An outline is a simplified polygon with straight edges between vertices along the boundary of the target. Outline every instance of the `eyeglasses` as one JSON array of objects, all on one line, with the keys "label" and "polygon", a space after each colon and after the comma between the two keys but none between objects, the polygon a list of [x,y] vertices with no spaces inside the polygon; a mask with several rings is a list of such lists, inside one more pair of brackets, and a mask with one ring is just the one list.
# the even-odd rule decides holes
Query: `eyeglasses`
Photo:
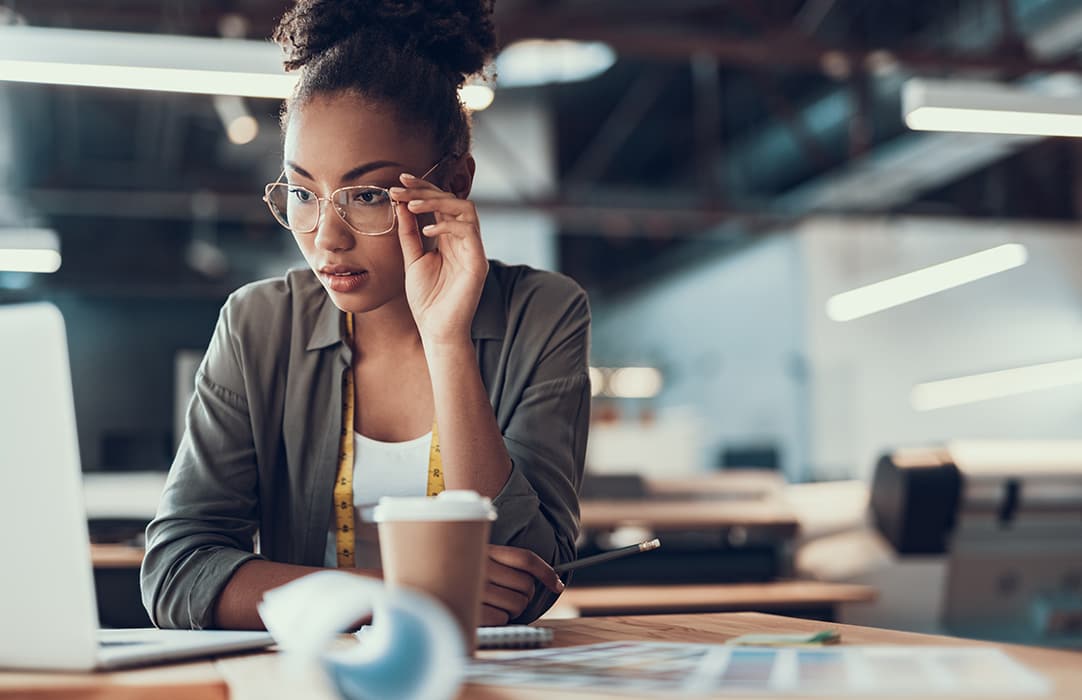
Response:
[{"label": "eyeglasses", "polygon": [[[328,198],[320,197],[307,188],[281,181],[285,174],[284,169],[277,181],[266,185],[263,199],[274,217],[282,226],[296,234],[312,234],[318,227],[324,203],[330,202],[338,215],[357,235],[376,236],[390,233],[396,226],[396,210],[388,189],[376,186],[365,185],[341,187],[333,191]],[[424,180],[452,156],[448,155],[441,159],[419,178]]]}]

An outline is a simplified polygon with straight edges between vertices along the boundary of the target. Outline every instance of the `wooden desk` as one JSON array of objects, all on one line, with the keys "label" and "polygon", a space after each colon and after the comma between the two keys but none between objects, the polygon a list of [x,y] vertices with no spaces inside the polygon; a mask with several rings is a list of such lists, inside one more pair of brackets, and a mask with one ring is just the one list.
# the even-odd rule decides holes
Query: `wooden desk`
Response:
[{"label": "wooden desk", "polygon": [[577,614],[583,616],[660,614],[746,611],[823,610],[830,612],[839,604],[869,602],[876,599],[876,590],[870,586],[812,581],[778,581],[766,583],[711,584],[638,586],[571,586],[560,597],[553,609],[557,617]]},{"label": "wooden desk", "polygon": [[91,544],[90,548],[93,567],[97,569],[122,569],[129,568],[140,569],[145,552],[143,548],[120,544]]},{"label": "wooden desk", "polygon": [[752,527],[769,530],[781,536],[794,536],[800,528],[797,518],[782,496],[783,479],[775,473],[734,471],[681,479],[647,480],[646,485],[647,496],[642,499],[582,499],[580,524],[584,530],[603,530],[623,526],[643,526],[657,531],[711,529],[738,527]]},{"label": "wooden desk", "polygon": [[[294,677],[288,672],[278,654],[266,653],[225,658],[196,664],[114,674],[22,674],[0,673],[0,698],[108,700],[194,698],[198,700],[266,700],[306,698],[313,700],[334,700],[335,696],[320,685],[318,677]],[[669,615],[558,620],[542,623],[555,631],[556,646],[564,646],[624,640],[722,642],[735,635],[756,632],[808,632],[823,628],[818,622],[754,613],[726,613],[705,615]],[[1082,653],[1077,652],[992,644],[954,638],[836,624],[830,627],[840,630],[843,644],[969,645],[998,646],[1020,662],[1049,679],[1055,686],[1049,700],[1075,700],[1082,695]],[[515,689],[466,685],[458,700],[581,700],[598,697],[593,693],[571,693],[548,689]],[[896,695],[897,700],[917,700]]]}]

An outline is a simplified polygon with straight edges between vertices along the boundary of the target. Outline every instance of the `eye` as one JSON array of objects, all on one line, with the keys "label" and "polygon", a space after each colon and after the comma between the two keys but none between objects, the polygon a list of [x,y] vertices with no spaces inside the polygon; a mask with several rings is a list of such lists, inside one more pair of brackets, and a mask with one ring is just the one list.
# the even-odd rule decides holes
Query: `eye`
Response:
[{"label": "eye", "polygon": [[292,188],[288,190],[291,197],[302,203],[307,203],[314,200],[314,194],[303,188]]},{"label": "eye", "polygon": [[387,191],[380,189],[372,188],[370,189],[363,189],[355,190],[350,200],[352,204],[359,206],[378,206],[387,203],[390,199]]}]

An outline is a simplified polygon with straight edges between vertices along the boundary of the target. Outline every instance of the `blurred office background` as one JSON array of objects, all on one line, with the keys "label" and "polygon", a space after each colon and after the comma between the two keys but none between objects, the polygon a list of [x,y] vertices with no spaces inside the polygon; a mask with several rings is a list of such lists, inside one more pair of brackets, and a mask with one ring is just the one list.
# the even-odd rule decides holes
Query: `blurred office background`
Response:
[{"label": "blurred office background", "polygon": [[[754,468],[791,484],[840,481],[868,485],[878,458],[893,448],[963,439],[1060,440],[1082,437],[1082,141],[1063,135],[983,133],[977,116],[948,131],[917,131],[906,126],[903,93],[914,78],[929,80],[962,107],[993,105],[1001,89],[1009,111],[1046,99],[1082,115],[1082,4],[1076,0],[667,0],[496,1],[502,45],[491,105],[474,113],[478,174],[474,192],[490,257],[566,272],[589,291],[593,312],[594,417],[587,466],[590,474],[685,477]],[[169,466],[193,372],[227,293],[241,285],[303,263],[288,234],[273,221],[260,200],[263,184],[277,177],[281,157],[277,99],[0,81],[0,240],[57,243],[63,264],[54,273],[0,272],[0,303],[48,299],[60,307],[68,324],[82,460],[86,473],[164,472]],[[100,0],[6,0],[0,3],[0,23],[78,32],[119,31],[144,35],[143,53],[153,54],[158,34],[262,41],[287,3],[280,0]],[[903,277],[884,291],[865,287],[930,268],[925,278]],[[972,80],[994,96],[964,103]],[[831,500],[811,495],[802,501],[832,511]],[[111,495],[134,481],[109,480]],[[0,80],[20,70],[5,65]]]}]

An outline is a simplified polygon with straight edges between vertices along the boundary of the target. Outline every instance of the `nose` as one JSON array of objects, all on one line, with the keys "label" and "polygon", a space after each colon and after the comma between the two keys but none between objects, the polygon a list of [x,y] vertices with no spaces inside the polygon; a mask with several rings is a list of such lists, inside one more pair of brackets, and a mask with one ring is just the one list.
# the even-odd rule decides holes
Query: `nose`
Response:
[{"label": "nose", "polygon": [[355,244],[355,238],[352,232],[334,209],[330,202],[323,199],[320,203],[320,213],[314,242],[317,247],[325,250],[334,252],[351,249]]}]

